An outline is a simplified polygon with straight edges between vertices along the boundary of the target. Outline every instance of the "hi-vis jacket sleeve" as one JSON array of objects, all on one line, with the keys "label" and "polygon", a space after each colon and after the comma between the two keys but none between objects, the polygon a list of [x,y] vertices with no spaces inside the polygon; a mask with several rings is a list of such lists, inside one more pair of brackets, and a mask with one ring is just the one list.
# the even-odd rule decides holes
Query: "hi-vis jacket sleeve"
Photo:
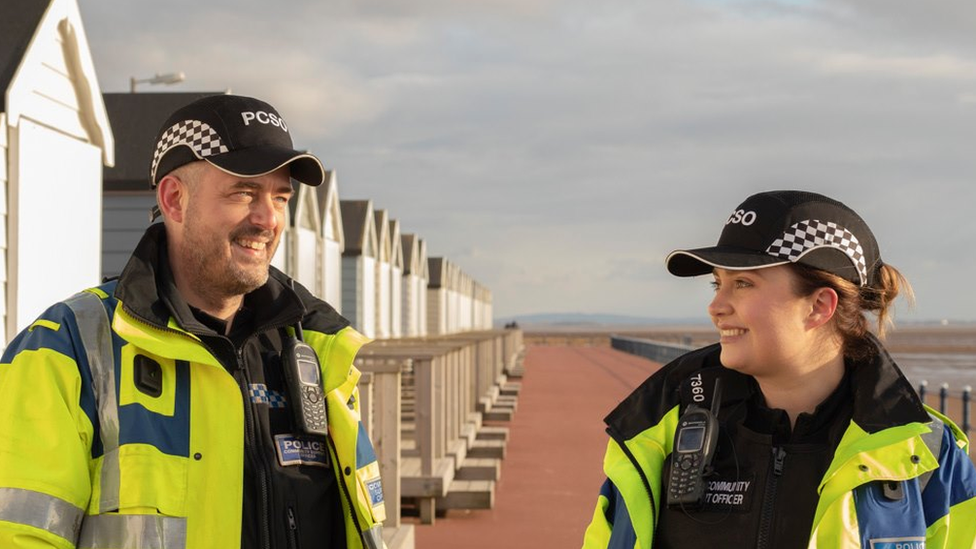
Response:
[{"label": "hi-vis jacket sleeve", "polygon": [[944,431],[939,460],[939,468],[934,471],[922,494],[922,503],[924,511],[926,528],[926,549],[976,549],[976,469],[967,453],[968,443],[965,436],[950,422]]},{"label": "hi-vis jacket sleeve", "polygon": [[58,304],[51,308],[10,344],[0,361],[0,547],[7,549],[28,548],[74,548],[91,493],[89,461],[95,436],[93,429],[94,401],[88,367],[87,358],[75,352],[81,348],[74,316],[66,305]]},{"label": "hi-vis jacket sleeve", "polygon": [[591,522],[584,534],[583,549],[634,549],[638,547],[636,534],[628,510],[621,494],[608,478],[602,486],[600,492]]}]

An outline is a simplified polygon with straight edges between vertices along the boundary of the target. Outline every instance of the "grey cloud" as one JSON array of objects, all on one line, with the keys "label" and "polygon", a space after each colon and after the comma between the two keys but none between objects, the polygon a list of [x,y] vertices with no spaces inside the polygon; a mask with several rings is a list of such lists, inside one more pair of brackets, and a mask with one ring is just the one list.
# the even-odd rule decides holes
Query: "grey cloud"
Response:
[{"label": "grey cloud", "polygon": [[976,237],[972,183],[976,169],[976,51],[970,40],[974,11],[969,2],[921,3],[898,0],[593,2],[548,0],[288,3],[273,7],[255,2],[168,3],[165,8],[108,0],[81,4],[102,88],[123,90],[132,74],[185,70],[189,78],[183,89],[224,89],[266,97],[285,113],[298,140],[338,171],[342,198],[370,198],[428,241],[432,254],[454,257],[467,272],[493,289],[497,315],[564,310],[684,317],[703,315],[708,296],[706,282],[674,279],[663,270],[663,256],[673,248],[712,244],[730,210],[750,193],[771,188],[806,188],[832,195],[856,208],[874,227],[887,259],[911,276],[919,292],[918,318],[973,317],[976,293],[953,291],[976,273],[976,265],[962,253]]}]

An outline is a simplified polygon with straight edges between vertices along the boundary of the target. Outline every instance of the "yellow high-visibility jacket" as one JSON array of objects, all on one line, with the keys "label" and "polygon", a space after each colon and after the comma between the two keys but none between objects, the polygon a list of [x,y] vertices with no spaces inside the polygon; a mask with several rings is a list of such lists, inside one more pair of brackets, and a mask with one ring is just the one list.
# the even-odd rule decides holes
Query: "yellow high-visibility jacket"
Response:
[{"label": "yellow high-visibility jacket", "polygon": [[[240,386],[199,338],[181,328],[171,317],[168,325],[156,325],[134,315],[114,281],[52,306],[9,345],[0,361],[0,548],[81,548],[238,549],[241,543],[244,442],[244,404]],[[360,422],[357,384],[361,373],[352,365],[354,356],[367,339],[348,326],[333,333],[317,331],[313,311],[305,315],[305,340],[318,353],[327,405],[331,463],[340,489],[348,548],[383,547],[380,524],[386,518],[378,467],[372,446]],[[155,397],[137,388],[133,363],[136,356],[147,357],[161,366],[163,392]],[[273,271],[271,283],[281,283],[283,275]]]},{"label": "yellow high-visibility jacket", "polygon": [[[807,549],[976,549],[976,471],[967,454],[968,440],[961,430],[947,418],[924,406],[881,348],[879,359],[853,375],[854,413],[818,486],[819,496]],[[655,373],[607,417],[609,439],[603,468],[607,477],[583,541],[583,549],[652,549],[666,488],[663,479],[666,461],[674,449],[674,436],[682,408],[681,387],[690,376],[707,368],[720,368],[717,344],[682,356]],[[904,487],[904,497],[898,500],[877,499],[870,485],[883,481],[899,481]],[[706,536],[721,535],[721,521],[701,527]],[[773,512],[791,513],[787,494]],[[878,399],[896,396],[910,399],[899,405]],[[687,546],[697,546],[691,533]],[[750,512],[758,512],[761,505],[755,504]],[[729,371],[717,375],[742,375]]]}]

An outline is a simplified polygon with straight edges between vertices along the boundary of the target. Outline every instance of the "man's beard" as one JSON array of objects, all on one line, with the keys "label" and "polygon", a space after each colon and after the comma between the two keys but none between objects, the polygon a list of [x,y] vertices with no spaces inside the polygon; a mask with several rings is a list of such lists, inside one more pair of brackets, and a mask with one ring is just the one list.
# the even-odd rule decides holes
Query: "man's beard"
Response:
[{"label": "man's beard", "polygon": [[[268,266],[278,243],[273,242],[273,233],[248,225],[238,227],[222,240],[211,235],[204,234],[193,220],[199,218],[188,211],[181,253],[183,266],[186,270],[186,279],[198,295],[215,304],[225,299],[245,295],[265,284],[269,276]],[[255,262],[248,265],[240,264],[232,260],[234,242],[241,237],[255,237],[269,240],[266,250],[269,259],[261,264]],[[231,249],[231,257],[227,257],[228,245]]]}]

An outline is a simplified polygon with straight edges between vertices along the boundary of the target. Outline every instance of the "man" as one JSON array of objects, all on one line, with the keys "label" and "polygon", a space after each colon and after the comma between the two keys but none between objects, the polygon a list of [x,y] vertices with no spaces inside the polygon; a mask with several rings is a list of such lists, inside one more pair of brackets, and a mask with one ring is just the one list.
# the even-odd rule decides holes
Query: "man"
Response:
[{"label": "man", "polygon": [[148,229],[119,278],[54,305],[8,346],[0,365],[0,547],[173,548],[382,548],[380,524],[385,514],[375,454],[359,419],[354,355],[367,340],[331,307],[269,265],[280,240],[293,180],[316,186],[324,180],[324,168],[315,156],[294,150],[286,123],[271,105],[252,98],[224,95],[203,98],[175,112],[160,129],[150,170],[163,222]]}]

